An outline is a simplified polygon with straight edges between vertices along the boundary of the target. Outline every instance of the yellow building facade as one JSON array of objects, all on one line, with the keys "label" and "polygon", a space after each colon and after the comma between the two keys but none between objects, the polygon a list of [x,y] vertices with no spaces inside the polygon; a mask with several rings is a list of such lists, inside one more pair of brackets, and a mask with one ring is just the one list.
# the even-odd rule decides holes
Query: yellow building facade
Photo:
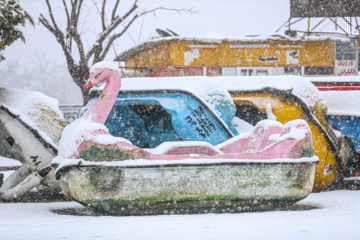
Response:
[{"label": "yellow building facade", "polygon": [[154,77],[179,76],[194,76],[198,75],[213,76],[220,76],[283,75],[300,75],[304,76],[321,75],[357,75],[358,69],[358,59],[359,45],[357,40],[343,37],[324,37],[292,38],[282,35],[274,36],[246,37],[239,39],[208,39],[178,37],[155,39],[128,50],[119,55],[116,60],[125,62],[125,67],[140,70],[147,70]]}]

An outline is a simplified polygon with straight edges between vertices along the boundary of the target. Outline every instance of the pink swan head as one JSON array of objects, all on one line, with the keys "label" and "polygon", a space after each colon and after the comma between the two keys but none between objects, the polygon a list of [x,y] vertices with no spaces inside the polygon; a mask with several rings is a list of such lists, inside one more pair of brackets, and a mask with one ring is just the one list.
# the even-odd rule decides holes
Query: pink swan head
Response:
[{"label": "pink swan head", "polygon": [[119,76],[121,80],[119,68],[114,64],[110,62],[106,62],[105,61],[94,64],[91,68],[90,71],[90,76],[88,81],[83,87],[84,89],[88,89],[97,84],[109,79],[110,77],[118,75]]}]

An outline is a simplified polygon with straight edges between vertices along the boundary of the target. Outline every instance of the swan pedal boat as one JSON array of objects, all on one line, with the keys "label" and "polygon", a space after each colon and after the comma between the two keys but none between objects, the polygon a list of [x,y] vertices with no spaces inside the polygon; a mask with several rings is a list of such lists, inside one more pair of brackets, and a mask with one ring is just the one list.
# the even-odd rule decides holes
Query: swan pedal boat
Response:
[{"label": "swan pedal boat", "polygon": [[[119,103],[122,96],[118,93],[121,83],[116,87],[110,86],[117,81],[121,81],[117,68],[109,63],[98,63],[92,67],[90,78],[87,87],[95,85],[104,80],[108,80],[98,99],[92,102],[83,116],[64,129],[59,148],[59,156],[51,162],[57,167],[56,177],[61,180],[61,187],[66,196],[70,197],[84,205],[93,207],[104,214],[121,215],[142,215],[263,211],[291,205],[309,195],[314,187],[315,167],[319,160],[314,154],[309,126],[304,120],[296,120],[284,124],[271,120],[260,121],[250,132],[238,133],[235,127],[228,127],[231,123],[228,110],[218,108],[199,97],[193,101],[181,101],[176,104],[165,104],[165,111],[172,116],[171,122],[174,129],[168,129],[171,134],[180,137],[181,141],[168,141],[159,137],[156,141],[148,141],[152,138],[142,138],[141,134],[132,135],[123,129],[129,128],[131,133],[138,129],[122,124],[125,118],[117,117],[119,129],[115,129],[113,125],[93,131],[86,130],[83,137],[73,140],[71,134],[93,124],[104,124],[112,114],[116,106],[124,107],[125,103],[149,105],[149,98],[138,95],[138,99]],[[187,131],[195,132],[200,139],[196,141],[182,141],[186,135]],[[205,116],[207,123],[212,123],[214,134],[206,133],[201,116]],[[151,104],[162,102],[160,98],[152,98]],[[220,106],[227,108],[234,105],[221,102]],[[131,142],[124,138],[127,133],[132,137]],[[189,121],[186,114],[195,121]],[[213,98],[220,100],[218,95]],[[212,84],[209,79],[206,84]],[[173,88],[169,93],[175,93]],[[236,112],[230,110],[230,115]],[[185,94],[188,98],[192,94]],[[204,136],[197,133],[204,132]],[[199,114],[199,105],[202,109]],[[180,98],[175,96],[172,100]],[[111,97],[110,91],[114,92]],[[148,127],[149,131],[154,128]]]}]

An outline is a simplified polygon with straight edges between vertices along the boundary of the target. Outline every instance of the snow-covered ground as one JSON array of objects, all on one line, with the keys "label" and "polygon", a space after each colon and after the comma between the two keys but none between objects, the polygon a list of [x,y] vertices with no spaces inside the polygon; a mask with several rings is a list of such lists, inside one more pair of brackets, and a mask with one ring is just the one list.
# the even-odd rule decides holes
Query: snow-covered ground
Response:
[{"label": "snow-covered ground", "polygon": [[71,208],[83,208],[78,202],[32,203],[0,203],[0,239],[24,239],[28,240],[35,239],[141,239],[169,239],[173,240],[180,239],[244,239],[324,239],[328,240],[335,239],[359,239],[360,233],[359,221],[360,217],[360,191],[341,190],[337,191],[318,193],[313,193],[307,198],[296,204],[300,210],[262,212],[256,213],[218,214],[178,215],[146,216],[85,216],[63,215],[56,214],[52,210]]}]

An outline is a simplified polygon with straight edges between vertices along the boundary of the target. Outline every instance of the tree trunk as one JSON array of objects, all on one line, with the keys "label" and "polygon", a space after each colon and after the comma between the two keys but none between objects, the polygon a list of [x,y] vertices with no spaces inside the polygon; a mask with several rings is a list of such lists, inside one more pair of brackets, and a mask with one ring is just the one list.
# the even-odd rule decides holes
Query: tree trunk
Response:
[{"label": "tree trunk", "polygon": [[72,75],[73,80],[80,89],[83,97],[83,105],[86,105],[90,99],[89,92],[91,91],[87,90],[84,90],[83,87],[87,82],[89,78],[90,75],[89,70],[90,72],[89,66],[88,68],[87,65],[85,67],[73,66],[70,69],[69,67],[71,77]]}]

